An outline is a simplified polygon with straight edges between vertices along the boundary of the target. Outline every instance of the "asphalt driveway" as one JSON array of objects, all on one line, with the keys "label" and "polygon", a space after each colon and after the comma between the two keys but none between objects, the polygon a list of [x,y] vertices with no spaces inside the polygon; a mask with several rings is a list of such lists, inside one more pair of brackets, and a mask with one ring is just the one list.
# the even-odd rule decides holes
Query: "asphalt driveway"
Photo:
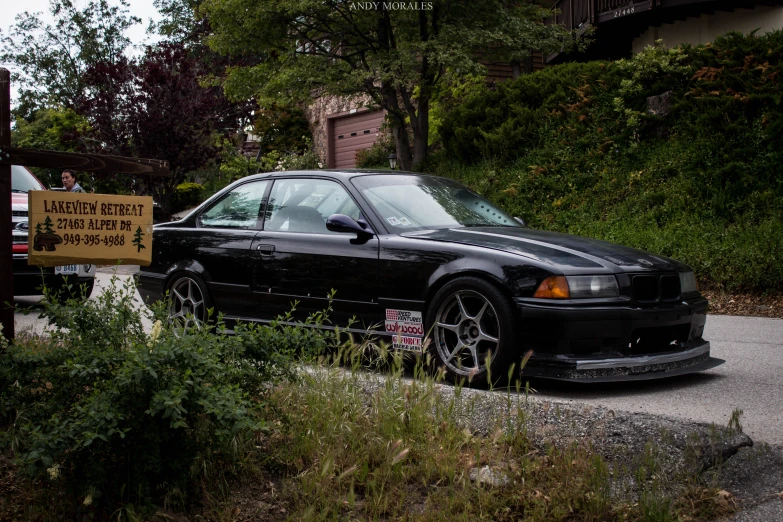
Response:
[{"label": "asphalt driveway", "polygon": [[726,425],[734,409],[744,410],[741,420],[744,431],[755,440],[783,447],[783,319],[709,315],[704,335],[711,343],[713,356],[726,360],[726,364],[702,373],[662,380],[600,385],[565,385],[539,381],[535,386],[541,396],[569,403],[583,403],[607,407],[612,409],[665,415],[688,420]]}]

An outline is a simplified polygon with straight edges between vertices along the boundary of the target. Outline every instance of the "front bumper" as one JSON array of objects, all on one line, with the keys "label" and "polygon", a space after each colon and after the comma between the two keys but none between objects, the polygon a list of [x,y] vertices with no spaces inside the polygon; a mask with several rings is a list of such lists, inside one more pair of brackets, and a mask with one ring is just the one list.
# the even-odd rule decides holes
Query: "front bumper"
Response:
[{"label": "front bumper", "polygon": [[537,299],[516,299],[519,322],[518,336],[523,354],[532,349],[533,354],[524,370],[525,376],[584,382],[598,382],[653,379],[701,371],[721,365],[724,361],[710,357],[710,344],[702,338],[706,321],[707,301],[700,295],[674,303],[640,307],[629,302],[597,303],[584,304],[573,301],[559,303]]}]

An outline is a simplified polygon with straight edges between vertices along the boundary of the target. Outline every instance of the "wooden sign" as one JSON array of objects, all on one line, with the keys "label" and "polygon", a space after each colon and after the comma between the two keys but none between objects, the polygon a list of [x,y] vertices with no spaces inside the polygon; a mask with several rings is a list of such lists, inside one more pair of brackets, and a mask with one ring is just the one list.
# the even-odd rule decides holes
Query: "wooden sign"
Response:
[{"label": "wooden sign", "polygon": [[90,263],[95,264],[114,264],[118,263],[148,266],[151,262],[153,201],[151,197],[107,195],[50,191],[30,191],[28,195],[29,201],[29,222],[28,264],[48,267],[72,264]]}]

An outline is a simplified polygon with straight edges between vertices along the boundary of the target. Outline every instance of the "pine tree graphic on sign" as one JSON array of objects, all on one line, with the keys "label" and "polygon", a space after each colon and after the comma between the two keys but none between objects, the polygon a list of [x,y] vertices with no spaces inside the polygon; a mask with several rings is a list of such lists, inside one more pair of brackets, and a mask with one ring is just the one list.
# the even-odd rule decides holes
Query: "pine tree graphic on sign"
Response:
[{"label": "pine tree graphic on sign", "polygon": [[47,215],[45,220],[44,223],[44,233],[50,234],[54,232],[53,227],[52,228],[53,223],[49,216]]},{"label": "pine tree graphic on sign", "polygon": [[140,252],[141,249],[145,249],[146,247],[142,242],[142,238],[145,234],[142,231],[141,227],[139,226],[136,231],[132,243],[134,245],[137,247],[137,252]]},{"label": "pine tree graphic on sign", "polygon": [[49,252],[56,250],[56,245],[63,243],[63,238],[54,232],[52,219],[47,215],[43,225],[41,223],[37,223],[35,229],[36,233],[33,239],[33,249],[36,251],[40,251],[45,250]]}]

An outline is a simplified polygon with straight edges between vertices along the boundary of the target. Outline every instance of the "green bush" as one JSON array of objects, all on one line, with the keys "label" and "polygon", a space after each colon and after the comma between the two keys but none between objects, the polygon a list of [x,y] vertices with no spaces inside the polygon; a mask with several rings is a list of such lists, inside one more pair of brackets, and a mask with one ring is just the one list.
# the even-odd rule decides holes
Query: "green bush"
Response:
[{"label": "green bush", "polygon": [[356,168],[389,168],[389,155],[396,150],[393,140],[387,133],[380,136],[370,148],[360,150],[356,152]]},{"label": "green bush", "polygon": [[[51,322],[50,336],[20,338],[0,351],[0,412],[6,428],[1,440],[5,449],[11,451],[17,463],[32,476],[43,478],[55,490],[67,492],[68,505],[58,507],[60,513],[89,511],[102,520],[120,506],[174,505],[178,509],[219,492],[224,479],[237,473],[244,457],[254,446],[255,435],[267,427],[260,414],[271,382],[291,377],[292,354],[324,347],[333,337],[312,328],[242,325],[235,327],[236,335],[225,335],[221,327],[173,331],[165,321],[166,306],[158,305],[152,315],[139,312],[132,283],[121,287],[115,278],[110,288],[96,299],[81,303],[71,300],[65,306],[50,298],[41,313]],[[157,319],[150,334],[145,333],[144,322]]]},{"label": "green bush", "polygon": [[174,212],[178,212],[184,210],[194,207],[201,203],[204,199],[205,195],[205,189],[203,185],[191,182],[186,182],[178,185],[172,199],[172,207]]},{"label": "green bush", "polygon": [[[777,143],[783,130],[780,93],[783,76],[783,31],[760,36],[727,35],[706,46],[673,50],[651,48],[632,59],[613,63],[597,62],[557,66],[511,81],[471,99],[445,117],[440,127],[445,151],[432,157],[428,171],[463,181],[513,213],[522,216],[534,227],[601,238],[669,256],[691,265],[703,281],[733,291],[783,291],[783,229],[780,225],[783,214],[783,153]],[[671,91],[672,109],[664,118],[647,112],[647,97]]]}]

